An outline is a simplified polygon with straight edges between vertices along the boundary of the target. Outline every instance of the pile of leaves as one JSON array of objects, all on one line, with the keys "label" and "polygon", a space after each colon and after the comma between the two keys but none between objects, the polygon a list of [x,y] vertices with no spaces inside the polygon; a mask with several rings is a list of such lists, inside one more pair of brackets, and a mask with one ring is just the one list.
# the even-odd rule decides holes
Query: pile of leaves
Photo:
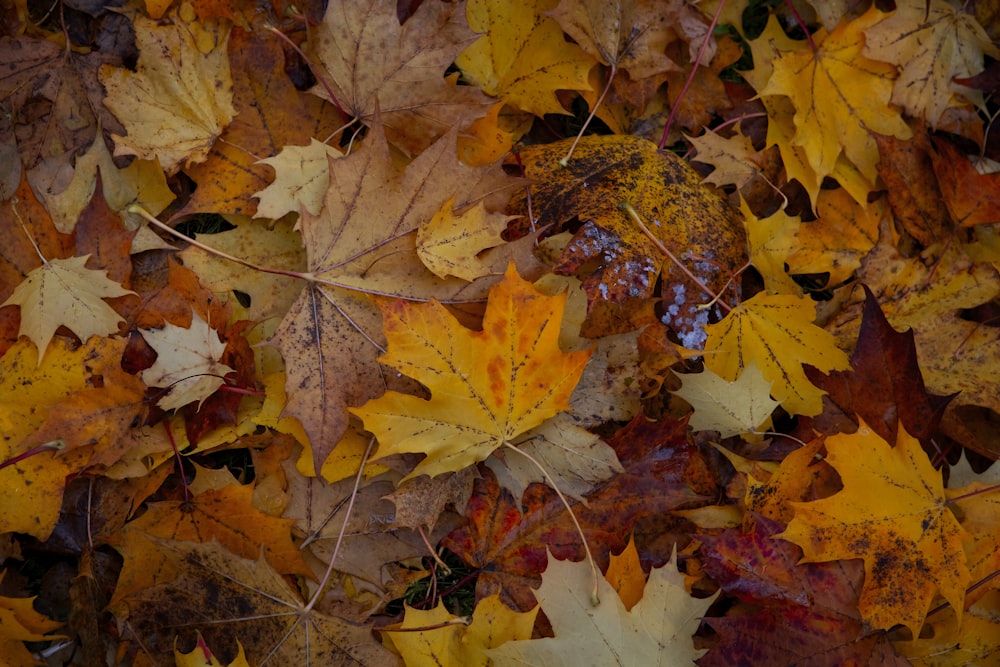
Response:
[{"label": "pile of leaves", "polygon": [[639,0],[312,1],[216,0],[16,1],[0,12],[0,663],[7,665],[492,665],[519,664],[986,665],[1000,661],[1000,477],[1000,328],[1000,143],[992,131],[1000,76],[1000,23],[992,3],[912,0],[889,3]]}]

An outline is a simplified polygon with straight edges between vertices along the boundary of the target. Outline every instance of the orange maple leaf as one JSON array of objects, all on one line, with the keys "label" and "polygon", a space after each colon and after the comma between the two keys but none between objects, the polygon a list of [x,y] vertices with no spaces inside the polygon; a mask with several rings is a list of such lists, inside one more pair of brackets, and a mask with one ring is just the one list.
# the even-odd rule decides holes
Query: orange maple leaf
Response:
[{"label": "orange maple leaf", "polygon": [[378,436],[380,456],[413,451],[428,454],[407,477],[456,471],[487,458],[492,451],[569,407],[569,398],[592,352],[586,350],[565,354],[559,350],[558,338],[566,294],[549,297],[538,292],[510,266],[503,281],[491,289],[482,331],[471,331],[460,324],[440,303],[416,304],[401,301],[381,303],[389,349],[379,360],[424,383],[431,390],[431,400],[393,392],[350,411],[364,420],[366,428]]},{"label": "orange maple leaf", "polygon": [[969,536],[948,507],[940,473],[934,469],[918,441],[900,428],[894,448],[862,423],[855,434],[834,436],[826,440],[827,460],[839,472],[845,488],[831,497],[812,502],[793,504],[796,515],[779,537],[799,545],[804,551],[803,563],[856,558],[864,559],[866,576],[858,607],[867,624],[884,630],[903,623],[917,638],[935,593],[940,593],[960,616],[970,575],[962,542]]}]

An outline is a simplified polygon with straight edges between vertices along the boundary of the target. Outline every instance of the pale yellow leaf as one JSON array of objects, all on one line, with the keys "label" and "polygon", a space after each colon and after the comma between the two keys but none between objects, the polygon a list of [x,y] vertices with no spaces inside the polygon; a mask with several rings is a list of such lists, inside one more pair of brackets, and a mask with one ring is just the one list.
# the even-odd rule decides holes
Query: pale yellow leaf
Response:
[{"label": "pale yellow leaf", "polygon": [[234,370],[218,361],[227,346],[219,339],[218,333],[193,312],[191,326],[186,329],[167,323],[162,329],[141,331],[144,339],[157,353],[157,359],[153,366],[143,371],[141,377],[148,386],[169,388],[168,392],[158,400],[158,405],[165,410],[178,409],[189,403],[197,401],[199,405],[224,384],[223,377]]},{"label": "pale yellow leaf", "polygon": [[116,333],[123,318],[103,300],[135,293],[108,278],[104,271],[85,268],[90,254],[84,256],[50,260],[30,272],[1,306],[18,305],[22,308],[19,335],[27,335],[39,349],[39,365],[56,330],[63,324],[84,341],[94,335],[105,335]]},{"label": "pale yellow leaf", "polygon": [[781,404],[770,397],[772,382],[766,380],[755,362],[751,361],[742,370],[737,380],[729,382],[707,369],[700,373],[679,375],[682,382],[682,388],[673,392],[691,405],[694,410],[690,423],[695,431],[718,431],[723,438],[769,429],[771,413]]},{"label": "pale yellow leaf", "polygon": [[286,146],[275,156],[263,159],[258,162],[271,166],[275,172],[275,179],[271,184],[254,195],[259,201],[255,217],[278,219],[289,213],[299,213],[303,208],[314,216],[320,213],[329,183],[329,160],[341,157],[342,153],[336,149],[313,138],[309,146]]}]

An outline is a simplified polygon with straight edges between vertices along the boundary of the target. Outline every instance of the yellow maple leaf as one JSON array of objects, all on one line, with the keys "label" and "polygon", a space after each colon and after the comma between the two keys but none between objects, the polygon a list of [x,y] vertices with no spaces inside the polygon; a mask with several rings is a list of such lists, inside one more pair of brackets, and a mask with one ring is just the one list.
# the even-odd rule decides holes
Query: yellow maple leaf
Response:
[{"label": "yellow maple leaf", "polygon": [[487,458],[492,451],[569,407],[569,398],[589,358],[590,350],[565,354],[559,350],[558,335],[566,295],[546,297],[517,275],[516,269],[510,265],[503,280],[490,291],[482,332],[466,329],[439,303],[416,304],[402,301],[380,303],[389,350],[378,360],[425,384],[432,394],[430,401],[414,396],[392,392],[351,410],[379,440],[379,456],[412,452],[428,454],[406,478],[456,471]]},{"label": "yellow maple leaf", "polygon": [[408,667],[435,665],[443,667],[488,667],[493,664],[485,651],[499,646],[507,641],[530,639],[538,608],[523,613],[515,612],[501,602],[498,593],[480,600],[476,605],[470,620],[449,613],[442,602],[433,609],[425,611],[406,606],[403,623],[380,630],[400,654]]},{"label": "yellow maple leaf", "polygon": [[820,178],[833,173],[838,158],[843,152],[869,181],[874,182],[877,175],[878,151],[872,133],[894,136],[902,140],[913,135],[899,114],[889,106],[896,70],[893,66],[863,57],[864,31],[882,15],[874,8],[854,21],[842,21],[831,33],[821,30],[812,36],[816,51],[804,42],[794,51],[783,52],[773,63],[773,71],[765,87],[759,91],[762,96],[785,95],[791,100],[795,108],[794,119],[796,130],[792,143],[803,148],[813,169]]},{"label": "yellow maple leaf", "polygon": [[827,460],[840,474],[845,488],[831,497],[812,502],[794,504],[795,516],[782,534],[775,536],[798,544],[803,550],[805,563],[857,558],[864,559],[866,576],[858,607],[867,625],[884,630],[903,623],[917,638],[935,594],[940,592],[960,617],[970,576],[962,543],[969,537],[948,507],[940,473],[934,469],[919,442],[900,428],[894,448],[862,423],[855,434],[834,436],[826,440]]},{"label": "yellow maple leaf", "polygon": [[467,79],[487,93],[541,117],[548,113],[566,113],[555,94],[557,90],[589,90],[588,73],[596,61],[576,45],[566,41],[559,23],[542,12],[554,9],[557,3],[552,0],[471,0],[467,6],[468,23],[472,29],[485,35],[464,50],[455,61]]},{"label": "yellow maple leaf", "polygon": [[444,278],[450,275],[470,281],[488,274],[490,269],[476,257],[481,251],[504,243],[501,235],[511,217],[487,211],[482,200],[460,214],[454,211],[455,200],[452,196],[431,219],[417,229],[417,253],[424,265],[438,277]]},{"label": "yellow maple leaf", "polygon": [[750,139],[738,131],[728,138],[724,137],[713,131],[707,131],[699,137],[684,136],[692,144],[698,153],[691,160],[715,167],[714,171],[701,180],[707,183],[711,183],[720,187],[730,184],[736,185],[738,189],[746,185],[760,171],[760,167],[752,159],[757,153]]},{"label": "yellow maple leaf", "polygon": [[910,115],[925,119],[932,128],[938,127],[947,108],[961,105],[967,100],[981,107],[983,101],[981,91],[954,83],[956,79],[969,78],[983,70],[985,53],[996,59],[1000,51],[974,17],[963,8],[958,8],[943,0],[903,0],[896,3],[895,12],[880,15],[882,19],[866,30],[864,53],[868,57],[899,66],[901,70],[893,88],[891,101],[906,110]]},{"label": "yellow maple leaf", "polygon": [[705,345],[705,365],[725,380],[734,381],[746,366],[753,362],[757,362],[765,379],[772,382],[771,394],[791,414],[816,415],[822,411],[822,391],[810,383],[802,368],[802,364],[809,364],[824,372],[850,369],[848,356],[835,345],[833,336],[814,324],[815,305],[809,298],[789,295],[771,295],[759,293],[732,310],[721,322],[707,326],[708,338]]},{"label": "yellow maple leaf", "polygon": [[199,24],[176,17],[165,25],[137,15],[133,22],[140,54],[136,71],[104,65],[99,72],[101,81],[107,91],[104,103],[126,128],[127,136],[112,135],[116,144],[115,155],[134,155],[147,160],[159,159],[161,166],[170,174],[184,166],[205,160],[213,143],[234,117],[232,82],[227,51],[229,35],[228,29],[206,30]]},{"label": "yellow maple leaf", "polygon": [[84,341],[94,335],[106,335],[117,332],[123,318],[103,300],[136,293],[107,278],[106,271],[86,268],[89,255],[61,259],[43,260],[43,264],[30,272],[1,306],[19,305],[21,309],[20,335],[28,336],[39,349],[38,360],[40,364],[58,326],[66,326]]},{"label": "yellow maple leaf", "polygon": [[[0,657],[0,663],[7,667],[16,667],[39,664],[32,656],[23,642],[41,642],[64,638],[64,636],[46,634],[64,624],[50,619],[35,611],[33,607],[34,598],[15,598],[0,596]],[[0,572],[1,583],[7,571]]]},{"label": "yellow maple leaf", "polygon": [[174,654],[176,667],[249,667],[242,644],[237,639],[238,654],[228,665],[224,665],[211,651],[200,632],[197,632],[197,644],[188,653],[184,653],[177,648],[175,641]]},{"label": "yellow maple leaf", "polygon": [[798,225],[795,239],[797,250],[785,258],[791,274],[829,273],[827,285],[836,286],[847,280],[861,264],[861,260],[875,247],[879,234],[879,225],[887,208],[881,201],[859,204],[843,187],[831,190],[821,190],[816,200],[817,220]]},{"label": "yellow maple leaf", "polygon": [[762,276],[766,289],[775,293],[801,295],[802,289],[789,275],[785,268],[786,259],[795,249],[795,236],[800,224],[799,217],[790,216],[782,209],[765,218],[759,218],[754,214],[745,200],[741,196],[740,209],[744,217],[747,234],[750,261]]}]

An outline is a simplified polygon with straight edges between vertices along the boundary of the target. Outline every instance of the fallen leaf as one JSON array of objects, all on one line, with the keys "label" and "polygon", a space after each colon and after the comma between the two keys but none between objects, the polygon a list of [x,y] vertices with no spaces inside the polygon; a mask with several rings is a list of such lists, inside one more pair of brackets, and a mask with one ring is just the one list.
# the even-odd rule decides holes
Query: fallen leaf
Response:
[{"label": "fallen leaf", "polygon": [[201,51],[197,33],[201,28],[200,24],[188,23],[176,15],[164,25],[138,15],[134,22],[140,54],[136,72],[105,65],[100,69],[100,78],[107,91],[104,103],[125,126],[127,136],[113,135],[116,144],[115,155],[134,155],[147,160],[158,159],[163,169],[170,173],[206,158],[212,145],[233,118],[235,111],[232,105],[232,83],[227,52],[229,30],[218,29],[210,38],[213,47],[207,52]]},{"label": "fallen leaf", "polygon": [[628,544],[620,554],[611,554],[608,568],[605,574],[605,578],[618,595],[626,611],[629,611],[641,600],[646,583],[646,574],[642,568],[634,541],[630,540]]},{"label": "fallen leaf", "polygon": [[379,456],[411,452],[428,454],[404,479],[421,474],[435,475],[457,470],[483,460],[496,448],[513,444],[516,437],[568,407],[568,400],[590,355],[589,351],[562,354],[557,343],[565,296],[545,297],[519,276],[512,264],[503,281],[491,290],[481,333],[463,328],[440,303],[412,304],[403,301],[381,304],[389,346],[380,361],[424,383],[431,392],[430,400],[393,392],[351,410],[379,440]]},{"label": "fallen leaf", "polygon": [[791,414],[815,415],[822,411],[822,391],[810,383],[801,365],[808,364],[825,372],[850,368],[846,354],[836,346],[833,337],[812,323],[815,313],[814,301],[806,297],[760,293],[736,307],[720,322],[707,327],[708,339],[705,345],[705,366],[727,381],[734,381],[750,361],[757,362],[765,380],[772,382],[771,395]]},{"label": "fallen leaf", "polygon": [[510,642],[488,652],[495,661],[511,661],[517,664],[546,666],[596,664],[684,665],[695,660],[705,652],[695,649],[691,638],[715,597],[697,599],[690,596],[685,588],[683,575],[677,571],[676,555],[664,566],[651,571],[641,600],[628,612],[615,590],[602,578],[598,579],[599,605],[592,600],[590,569],[586,562],[557,561],[550,552],[541,587],[534,593],[539,605],[551,622],[555,637]]},{"label": "fallen leaf", "polygon": [[249,667],[242,644],[237,640],[238,651],[236,657],[226,666],[213,654],[199,633],[195,647],[189,653],[184,653],[175,647],[174,656],[176,667]]},{"label": "fallen leaf", "polygon": [[10,297],[0,306],[17,305],[21,308],[21,322],[19,334],[29,337],[38,347],[40,364],[57,329],[61,326],[66,326],[84,341],[95,335],[117,333],[123,318],[103,300],[135,293],[123,288],[119,283],[109,280],[104,271],[85,267],[91,255],[62,259],[43,260],[43,265],[33,270],[14,290]]},{"label": "fallen leaf", "polygon": [[739,206],[744,217],[747,232],[750,262],[760,273],[768,291],[779,294],[800,295],[802,290],[786,271],[786,259],[796,249],[795,238],[800,222],[798,217],[789,216],[784,210],[779,210],[764,218],[760,218],[753,214],[742,195]]},{"label": "fallen leaf", "polygon": [[889,629],[901,623],[917,637],[935,594],[940,593],[960,615],[970,577],[963,546],[967,534],[947,505],[940,473],[934,470],[919,443],[900,428],[894,448],[862,423],[855,434],[834,436],[826,439],[827,459],[843,478],[844,490],[828,498],[795,505],[795,516],[780,537],[802,547],[805,562],[860,558],[865,561],[865,582],[858,605],[865,622],[874,628]]},{"label": "fallen leaf", "polygon": [[[745,239],[736,213],[713,191],[700,183],[700,178],[686,163],[658,150],[654,143],[632,136],[594,136],[582,138],[566,168],[559,165],[572,139],[521,150],[526,175],[537,182],[532,186],[532,211],[536,223],[561,225],[577,218],[584,222],[568,244],[554,268],[557,273],[580,274],[588,299],[588,316],[580,335],[594,337],[633,330],[649,322],[634,323],[631,313],[645,306],[656,291],[658,276],[662,282],[663,322],[677,332],[684,347],[699,348],[704,340],[704,326],[709,320],[709,311],[698,307],[714,298],[689,279],[657,246],[663,244],[704,284],[717,293],[727,288],[730,273],[745,263]],[[621,208],[628,202],[640,216],[645,230]],[[519,197],[511,212],[527,216],[526,201]]]},{"label": "fallen leaf", "polygon": [[714,166],[713,172],[704,178],[702,182],[711,183],[719,187],[731,184],[740,189],[749,183],[759,172],[760,168],[753,159],[757,152],[749,138],[738,132],[727,138],[715,132],[707,132],[699,137],[686,137],[698,152],[691,160]]},{"label": "fallen leaf", "polygon": [[933,128],[937,129],[947,108],[969,102],[980,107],[983,103],[980,91],[957,84],[956,79],[970,78],[983,70],[985,54],[997,59],[1000,52],[975,17],[941,0],[905,0],[895,4],[895,10],[864,30],[864,54],[870,58],[900,66],[900,73],[893,86],[891,102],[903,108],[909,115],[923,119]]},{"label": "fallen leaf", "polygon": [[487,112],[491,101],[474,86],[456,86],[443,76],[462,48],[475,39],[460,6],[434,2],[423,4],[401,25],[392,3],[371,4],[365,0],[352,0],[329,4],[322,22],[312,34],[311,44],[330,89],[318,84],[310,91],[329,101],[331,93],[350,116],[372,122],[378,109],[389,141],[411,155],[422,151],[453,128],[461,127]]},{"label": "fallen leaf", "polygon": [[934,144],[937,155],[932,164],[936,175],[941,194],[953,223],[961,227],[967,227],[1000,222],[1000,175],[994,173],[980,174],[970,162],[969,158],[952,143],[942,139],[934,138]]},{"label": "fallen leaf", "polygon": [[942,413],[953,397],[937,395],[927,392],[918,360],[913,331],[899,332],[892,328],[871,291],[865,286],[866,299],[857,343],[851,357],[851,371],[844,372],[834,371],[824,378],[818,373],[806,371],[815,384],[829,394],[829,399],[851,419],[860,419],[886,441],[895,441],[899,425],[921,442],[928,452],[934,448],[932,439],[937,432]]},{"label": "fallen leaf", "polygon": [[510,217],[497,213],[489,213],[482,202],[463,212],[455,214],[453,200],[449,200],[429,221],[417,230],[417,254],[428,269],[442,279],[450,275],[470,281],[488,274],[490,269],[476,257],[483,251],[503,243],[501,236]]},{"label": "fallen leaf", "polygon": [[193,314],[190,327],[184,328],[168,323],[161,329],[142,331],[144,339],[157,353],[156,363],[141,373],[142,380],[149,386],[167,388],[167,392],[157,400],[157,404],[165,410],[177,409],[197,400],[199,407],[224,384],[224,376],[235,370],[218,362],[226,348],[219,338],[218,333],[196,314]]},{"label": "fallen leaf", "polygon": [[470,0],[466,9],[469,25],[474,31],[485,34],[459,54],[455,62],[467,79],[486,93],[538,116],[550,113],[562,114],[567,113],[556,97],[556,89],[589,90],[588,72],[596,62],[579,47],[565,40],[559,24],[543,13],[556,7],[554,0]]},{"label": "fallen leaf", "polygon": [[791,143],[804,149],[810,165],[820,179],[833,173],[838,157],[843,153],[871,183],[875,181],[878,152],[872,132],[907,140],[913,133],[889,106],[896,69],[891,65],[866,58],[863,54],[865,32],[881,18],[882,14],[873,8],[864,15],[852,21],[842,21],[832,31],[820,30],[813,34],[810,43],[815,45],[815,51],[803,41],[794,51],[782,51],[773,62],[773,72],[764,87],[757,89],[762,96],[784,95],[790,99],[795,108],[794,122],[796,130]]},{"label": "fallen leaf", "polygon": [[770,394],[772,383],[765,379],[757,365],[752,361],[742,369],[736,381],[729,382],[707,369],[700,373],[679,375],[683,387],[672,392],[689,403],[694,410],[690,423],[694,430],[718,431],[722,438],[743,434],[749,434],[770,429],[770,415],[781,403],[772,400]]},{"label": "fallen leaf", "polygon": [[289,213],[298,213],[303,208],[315,216],[320,213],[329,183],[329,160],[341,157],[340,151],[313,138],[308,146],[285,145],[276,156],[262,159],[260,163],[268,165],[275,171],[275,178],[268,186],[253,195],[259,200],[255,217],[278,219]]},{"label": "fallen leaf", "polygon": [[178,577],[137,592],[128,597],[130,640],[137,641],[156,659],[172,661],[175,637],[185,632],[192,638],[196,629],[225,661],[237,654],[235,637],[246,643],[248,663],[257,665],[271,659],[281,663],[307,666],[396,665],[399,661],[373,638],[370,625],[352,623],[308,607],[297,591],[262,558],[251,560],[234,555],[214,540],[203,544],[160,540],[158,544],[161,551],[175,562]]},{"label": "fallen leaf", "polygon": [[500,601],[499,596],[490,596],[478,602],[470,619],[463,623],[462,618],[450,614],[441,603],[432,610],[424,611],[407,606],[402,623],[382,629],[381,633],[402,656],[407,666],[431,664],[454,667],[488,667],[494,664],[486,652],[509,641],[527,639],[531,636],[538,608],[522,613],[514,612]]}]

